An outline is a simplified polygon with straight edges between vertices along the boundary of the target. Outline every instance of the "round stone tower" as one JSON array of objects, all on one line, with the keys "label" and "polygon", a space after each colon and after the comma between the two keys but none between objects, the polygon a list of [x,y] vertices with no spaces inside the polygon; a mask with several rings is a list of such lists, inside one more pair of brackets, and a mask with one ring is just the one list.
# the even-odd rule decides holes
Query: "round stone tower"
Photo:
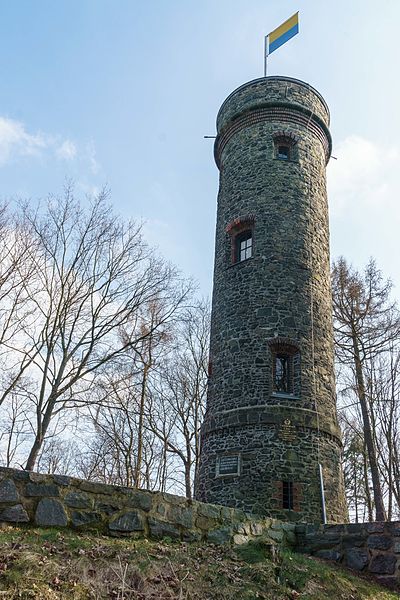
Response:
[{"label": "round stone tower", "polygon": [[224,102],[218,114],[215,159],[220,172],[217,218],[208,403],[202,434],[201,460],[196,485],[197,499],[291,521],[321,522],[324,495],[328,522],[343,522],[347,517],[341,468],[341,438],[336,415],[326,180],[326,165],[330,156],[329,110],[322,96],[309,85],[296,79],[272,76],[251,81],[236,89]]}]

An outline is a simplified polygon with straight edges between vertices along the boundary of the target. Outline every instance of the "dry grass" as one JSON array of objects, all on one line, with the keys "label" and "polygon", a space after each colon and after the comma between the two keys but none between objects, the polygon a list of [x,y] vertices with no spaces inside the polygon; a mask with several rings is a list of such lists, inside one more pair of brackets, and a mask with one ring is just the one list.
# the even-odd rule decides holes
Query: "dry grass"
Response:
[{"label": "dry grass", "polygon": [[169,541],[155,542],[127,538],[121,539],[64,531],[15,528],[0,529],[0,600],[29,599],[52,600],[84,600],[88,599],[139,600],[323,600],[394,600],[398,595],[378,587],[370,581],[358,578],[347,572],[314,559],[294,554],[285,554],[273,561],[261,543],[236,550],[209,545],[191,545]]}]

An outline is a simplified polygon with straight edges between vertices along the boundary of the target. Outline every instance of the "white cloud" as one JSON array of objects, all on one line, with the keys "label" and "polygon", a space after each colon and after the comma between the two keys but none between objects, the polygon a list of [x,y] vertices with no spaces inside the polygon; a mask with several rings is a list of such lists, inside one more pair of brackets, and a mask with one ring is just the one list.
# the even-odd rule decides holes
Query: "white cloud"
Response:
[{"label": "white cloud", "polygon": [[25,127],[21,122],[6,118],[0,116],[0,166],[8,162],[12,156],[17,155],[23,156],[30,155],[39,155],[48,145],[50,141],[41,134],[31,134],[26,131]]},{"label": "white cloud", "polygon": [[330,203],[332,214],[336,216],[348,211],[379,208],[379,210],[391,208],[400,216],[399,206],[398,202],[394,203],[394,199],[400,196],[400,181],[398,176],[400,172],[400,152],[398,147],[387,145],[383,146],[361,137],[353,135],[347,138],[334,149],[338,160],[331,160],[328,169],[328,182]]},{"label": "white cloud", "polygon": [[58,135],[29,132],[23,122],[0,116],[0,167],[4,166],[8,163],[22,157],[30,156],[52,158],[68,162],[77,161],[81,162],[86,169],[88,164],[90,170],[93,174],[97,174],[100,170],[100,166],[96,158],[96,151],[94,143],[91,141],[79,147],[77,143],[68,138],[64,139]]},{"label": "white cloud", "polygon": [[56,154],[58,158],[63,159],[68,161],[72,160],[76,157],[77,153],[77,149],[76,144],[67,138],[56,150]]},{"label": "white cloud", "polygon": [[334,153],[338,160],[331,160],[328,169],[328,191],[330,214],[332,252],[333,256],[343,255],[358,268],[362,268],[371,256],[375,258],[385,277],[390,277],[396,285],[396,293],[400,298],[400,263],[398,259],[398,244],[400,225],[400,147],[392,143],[382,144],[352,134],[336,146]]},{"label": "white cloud", "polygon": [[100,166],[97,160],[96,155],[96,150],[93,142],[92,141],[87,144],[86,148],[86,152],[87,158],[89,161],[91,171],[93,174],[97,174],[100,169]]}]

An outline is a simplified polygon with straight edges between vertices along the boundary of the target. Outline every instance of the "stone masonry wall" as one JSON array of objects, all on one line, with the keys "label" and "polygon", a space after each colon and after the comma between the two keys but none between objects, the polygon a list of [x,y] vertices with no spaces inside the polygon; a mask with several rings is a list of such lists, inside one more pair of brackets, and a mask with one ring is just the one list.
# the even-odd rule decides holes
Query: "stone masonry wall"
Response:
[{"label": "stone masonry wall", "polygon": [[[200,501],[217,503],[289,521],[320,522],[322,518],[319,469],[322,465],[328,522],[344,522],[347,518],[341,462],[341,438],[336,412],[329,248],[329,228],[325,169],[330,154],[329,111],[320,94],[306,83],[289,78],[271,76],[248,82],[229,95],[218,112],[215,157],[220,173],[217,217],[210,348],[210,372],[206,415],[202,430],[202,449],[195,496]],[[296,383],[285,392],[275,390],[274,368],[277,344],[295,348],[296,360],[291,368]],[[245,261],[233,261],[236,235],[243,228],[251,231],[252,253]],[[276,140],[281,138],[295,141],[289,160],[281,160],[276,153]],[[294,494],[293,507],[289,509],[282,500],[278,487],[292,484]]]},{"label": "stone masonry wall", "polygon": [[132,536],[158,538],[166,537],[186,541],[205,541],[218,544],[225,543],[243,544],[253,539],[263,539],[266,543],[292,545],[295,541],[294,533],[295,525],[274,520],[252,517],[240,510],[193,501],[175,495],[102,484],[59,475],[46,475],[0,467],[0,523],[29,524],[42,527],[68,527],[80,530],[89,529],[115,536]]},{"label": "stone masonry wall", "polygon": [[113,536],[148,537],[157,539],[167,537],[178,540],[199,542],[203,541],[218,544],[244,544],[250,541],[260,540],[264,543],[289,548],[341,563],[354,570],[369,572],[382,583],[400,588],[400,522],[327,525],[311,525],[283,522],[269,518],[262,518],[236,509],[189,500],[175,495],[102,484],[60,475],[46,475],[0,467],[0,523],[45,527],[66,527],[78,530],[93,530]]},{"label": "stone masonry wall", "polygon": [[312,554],[318,557],[339,562],[354,570],[362,572],[370,572],[380,583],[400,589],[400,522],[374,522],[372,523],[324,525],[297,525],[296,529],[297,543],[297,551]]}]

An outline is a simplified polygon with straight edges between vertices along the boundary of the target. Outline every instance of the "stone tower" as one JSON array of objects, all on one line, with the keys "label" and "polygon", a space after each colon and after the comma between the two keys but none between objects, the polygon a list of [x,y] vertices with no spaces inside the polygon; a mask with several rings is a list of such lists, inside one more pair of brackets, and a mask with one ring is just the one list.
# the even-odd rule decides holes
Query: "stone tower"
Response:
[{"label": "stone tower", "polygon": [[321,471],[323,475],[327,520],[331,522],[345,521],[347,517],[341,468],[341,440],[336,411],[330,277],[328,216],[326,185],[326,165],[330,156],[329,110],[322,96],[309,85],[296,79],[272,76],[247,82],[229,95],[218,113],[215,159],[220,172],[217,218],[208,404],[202,432],[202,451],[195,495],[199,500],[241,508],[247,511],[292,521],[322,522]]}]

